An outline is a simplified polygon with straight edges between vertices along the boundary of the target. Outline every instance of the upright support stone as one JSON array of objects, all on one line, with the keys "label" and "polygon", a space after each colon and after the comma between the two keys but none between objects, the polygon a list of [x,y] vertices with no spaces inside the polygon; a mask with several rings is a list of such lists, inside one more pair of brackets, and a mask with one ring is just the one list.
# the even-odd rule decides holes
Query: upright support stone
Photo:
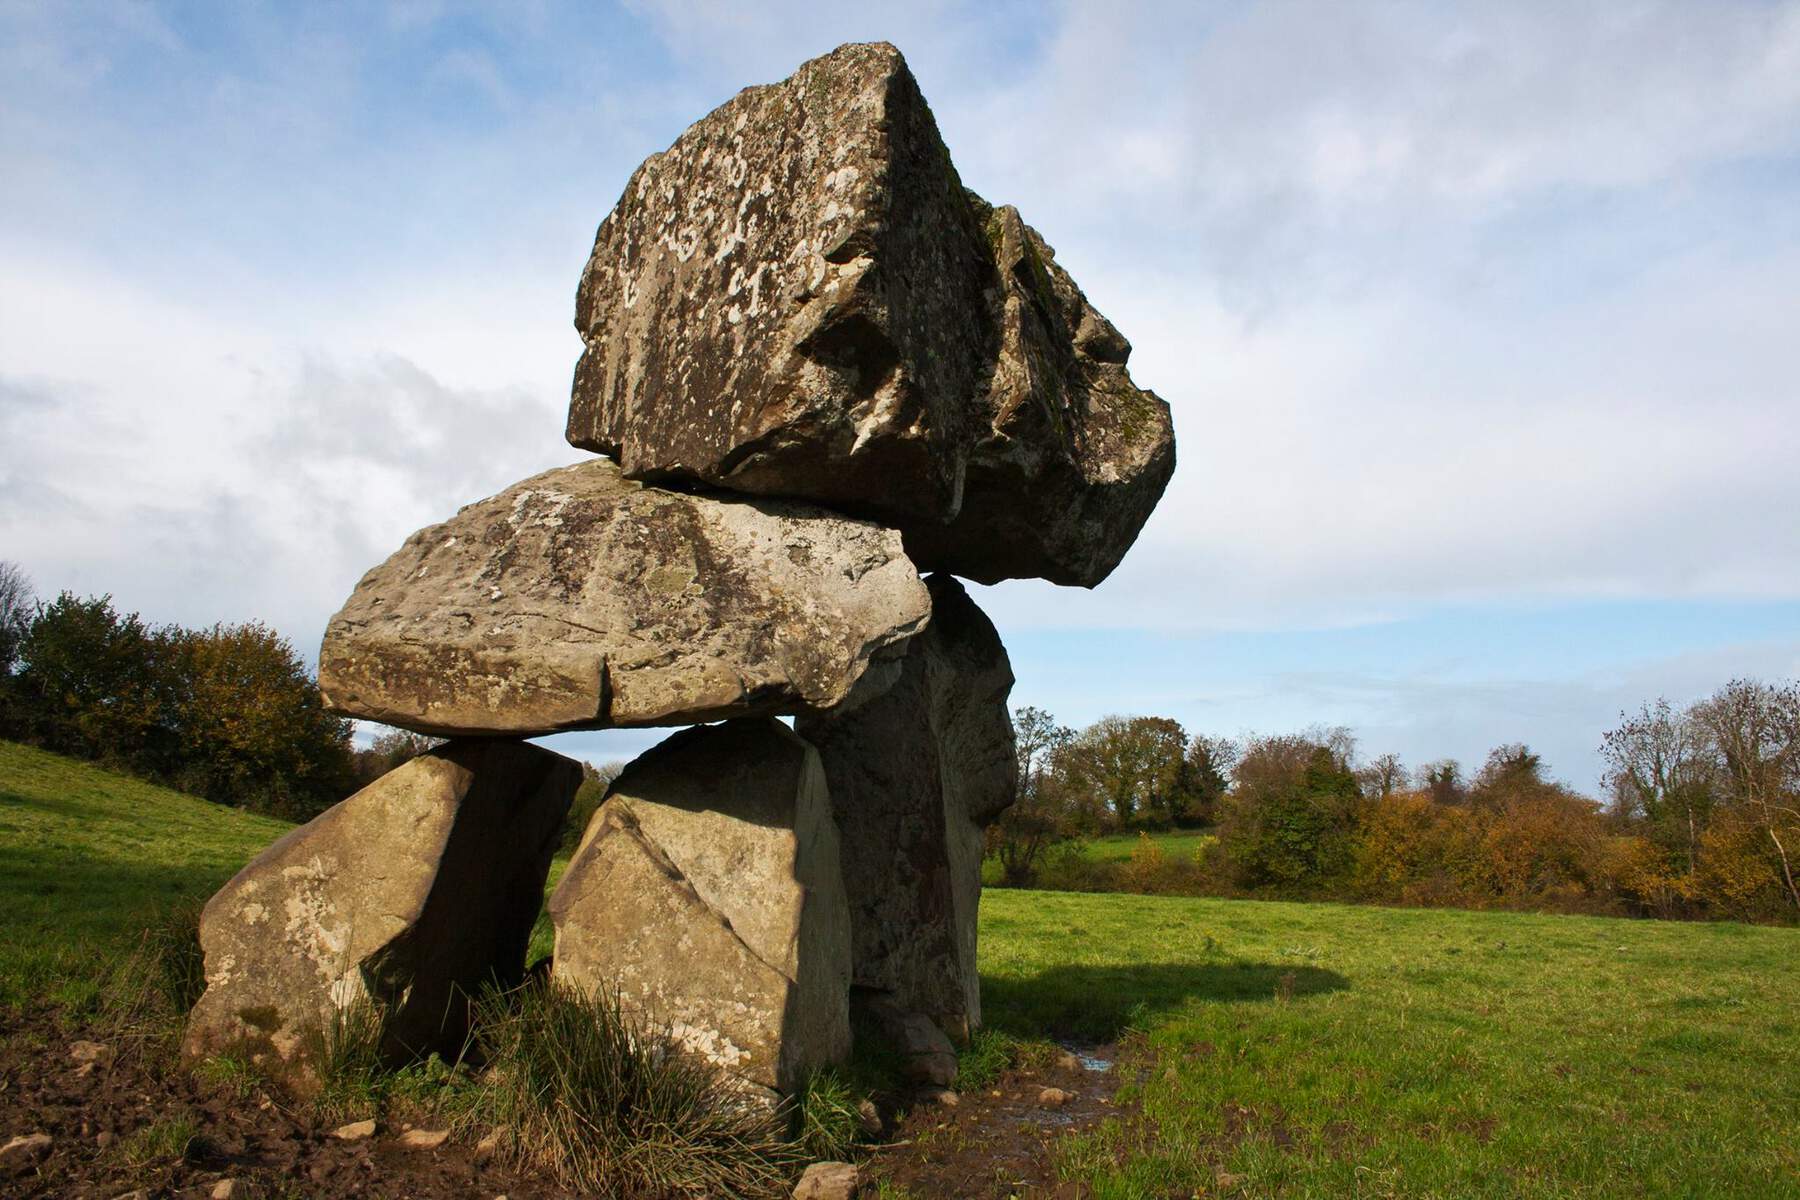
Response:
[{"label": "upright support stone", "polygon": [[1014,801],[1016,785],[1016,747],[1007,702],[1014,675],[995,628],[953,577],[938,574],[927,581],[934,605],[930,622],[908,645],[899,681],[873,700],[846,713],[799,718],[796,728],[820,752],[840,833],[852,928],[854,984],[888,993],[902,1010],[926,1013],[948,1033],[962,1040],[981,1022],[976,947],[983,829]]},{"label": "upright support stone", "polygon": [[778,721],[761,717],[690,729],[672,736],[633,762],[611,787],[549,904],[556,931],[553,978],[579,989],[616,994],[621,1006],[720,1068],[765,1087],[791,1090],[811,1068],[842,1060],[848,1054],[849,920],[826,780],[815,750]]},{"label": "upright support stone", "polygon": [[262,1066],[298,1085],[308,1082],[317,1052],[338,1014],[362,1006],[379,1025],[382,1051],[392,1059],[433,1049],[454,1052],[467,1032],[467,999],[490,980],[509,986],[523,977],[527,947],[560,828],[583,776],[578,763],[527,743],[461,739],[422,754],[277,841],[237,874],[206,906],[199,925],[208,987],[189,1017],[184,1049],[190,1056],[245,1050]]}]

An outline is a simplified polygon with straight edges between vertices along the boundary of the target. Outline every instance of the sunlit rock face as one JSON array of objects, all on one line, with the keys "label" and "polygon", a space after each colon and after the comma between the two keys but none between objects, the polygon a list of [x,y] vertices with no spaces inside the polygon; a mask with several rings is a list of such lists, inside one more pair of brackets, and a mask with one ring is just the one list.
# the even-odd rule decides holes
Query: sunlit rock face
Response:
[{"label": "sunlit rock face", "polygon": [[963,187],[923,96],[899,52],[887,44],[849,45],[809,62],[783,83],[745,90],[641,165],[599,231],[578,292],[576,326],[584,342],[569,409],[568,440],[617,458],[628,477],[808,499],[898,527],[918,565],[988,582],[1022,576],[1093,587],[1118,564],[1162,493],[1175,464],[1168,405],[1129,380],[1129,344],[1086,300],[1045,243],[1010,207],[994,208]]},{"label": "sunlit rock face", "polygon": [[849,1052],[850,933],[836,829],[817,752],[780,722],[764,717],[679,732],[633,762],[611,787],[549,904],[556,931],[553,977],[571,988],[613,996],[627,1012],[724,1071],[760,1086],[791,1090],[812,1070],[842,1060]]},{"label": "sunlit rock face", "polygon": [[318,1062],[335,1027],[376,1028],[382,1052],[395,1062],[431,1050],[454,1056],[467,1033],[468,999],[488,983],[517,984],[562,823],[583,776],[578,762],[515,740],[450,741],[409,761],[277,841],[237,874],[206,906],[199,924],[207,987],[187,1022],[187,1054],[244,1053],[268,1073],[302,1088],[317,1081]]},{"label": "sunlit rock face", "polygon": [[892,675],[891,658],[929,616],[929,597],[896,532],[799,503],[679,493],[626,480],[611,461],[595,459],[533,477],[410,537],[401,550],[366,575],[327,629],[320,654],[319,684],[328,706],[339,713],[430,733],[531,736],[565,729],[686,724],[735,716],[830,709],[877,689]]}]

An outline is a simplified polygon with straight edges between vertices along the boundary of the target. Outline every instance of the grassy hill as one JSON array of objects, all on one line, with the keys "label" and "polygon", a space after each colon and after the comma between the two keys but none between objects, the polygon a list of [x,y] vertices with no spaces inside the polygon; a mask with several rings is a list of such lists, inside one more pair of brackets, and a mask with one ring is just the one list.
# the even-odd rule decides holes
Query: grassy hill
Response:
[{"label": "grassy hill", "polygon": [[[982,979],[989,1026],[1017,1037],[1122,1044],[1118,1114],[1096,1133],[1061,1138],[1055,1153],[1066,1176],[1088,1182],[1096,1196],[1800,1196],[1800,930],[1529,915],[992,890],[983,903]],[[207,895],[286,827],[49,755],[0,742],[0,1002],[47,995],[76,1000],[101,962],[126,950],[160,904]],[[908,1153],[954,1155],[959,1131],[947,1125]]]},{"label": "grassy hill", "polygon": [[74,1000],[91,987],[97,965],[128,951],[147,922],[172,903],[205,900],[256,853],[291,826],[283,822],[229,809],[79,762],[7,742],[0,742],[0,930],[0,1005],[45,995]]}]

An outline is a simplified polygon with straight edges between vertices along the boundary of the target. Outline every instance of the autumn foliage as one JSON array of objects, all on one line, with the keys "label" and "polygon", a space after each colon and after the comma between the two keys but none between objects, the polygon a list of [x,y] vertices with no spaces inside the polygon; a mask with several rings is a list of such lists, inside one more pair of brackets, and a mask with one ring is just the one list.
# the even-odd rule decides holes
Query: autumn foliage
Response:
[{"label": "autumn foliage", "polygon": [[[1738,680],[1682,710],[1660,701],[1622,719],[1604,742],[1611,802],[1603,804],[1549,778],[1540,759],[1522,744],[1498,746],[1470,780],[1456,763],[1440,760],[1410,775],[1391,754],[1359,764],[1354,741],[1342,729],[1248,738],[1242,746],[1218,739],[1194,738],[1185,754],[1093,755],[1089,749],[1134,731],[1180,727],[1162,719],[1111,718],[1078,734],[1033,709],[1021,728],[1057,730],[1053,738],[1034,737],[1031,777],[1021,783],[1024,811],[1004,818],[989,842],[1007,865],[1003,882],[1076,889],[1350,900],[1383,903],[1793,922],[1800,917],[1791,853],[1800,847],[1800,689]],[[1165,855],[1147,832],[1124,862],[1097,861],[1078,852],[1080,838],[1092,832],[1160,828],[1172,823],[1210,827],[1218,840],[1196,860]],[[1203,806],[1211,820],[1171,820],[1150,784],[1160,778],[1195,793],[1197,763],[1223,764],[1218,789]],[[1119,803],[1133,779],[1141,781],[1132,804]]]},{"label": "autumn foliage", "polygon": [[148,626],[136,615],[116,612],[109,597],[79,598],[67,592],[25,614],[14,613],[10,668],[0,675],[0,733],[62,753],[103,763],[207,798],[294,819],[310,818],[355,788],[349,722],[324,712],[312,677],[287,640],[258,622],[197,630]]}]

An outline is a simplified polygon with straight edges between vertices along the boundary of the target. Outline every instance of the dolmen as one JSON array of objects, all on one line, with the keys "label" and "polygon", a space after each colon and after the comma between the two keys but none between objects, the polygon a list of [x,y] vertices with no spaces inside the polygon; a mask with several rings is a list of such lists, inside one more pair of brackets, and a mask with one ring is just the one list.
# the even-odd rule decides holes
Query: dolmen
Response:
[{"label": "dolmen", "polygon": [[368,1014],[389,1057],[456,1050],[482,986],[517,984],[581,766],[524,739],[575,729],[679,727],[613,782],[547,905],[556,937],[548,974],[565,987],[609,996],[640,1022],[743,1082],[781,1094],[850,1052],[853,1023],[893,1039],[914,1078],[946,1085],[981,1014],[976,952],[984,831],[1013,802],[1018,774],[1008,700],[1014,676],[997,630],[956,577],[1096,586],[1119,564],[1175,468],[1169,406],[1128,376],[1129,343],[1086,299],[1035,229],[963,187],[916,81],[893,46],[841,46],[777,84],[744,90],[640,165],[599,229],[576,296],[581,342],[565,436],[595,457],[529,478],[418,533],[364,577],[325,631],[317,682],[332,711],[448,739],[272,845],[211,900],[200,922],[207,988],[188,1023],[187,1052],[247,1051],[273,1073],[303,1082],[350,1014]]}]

